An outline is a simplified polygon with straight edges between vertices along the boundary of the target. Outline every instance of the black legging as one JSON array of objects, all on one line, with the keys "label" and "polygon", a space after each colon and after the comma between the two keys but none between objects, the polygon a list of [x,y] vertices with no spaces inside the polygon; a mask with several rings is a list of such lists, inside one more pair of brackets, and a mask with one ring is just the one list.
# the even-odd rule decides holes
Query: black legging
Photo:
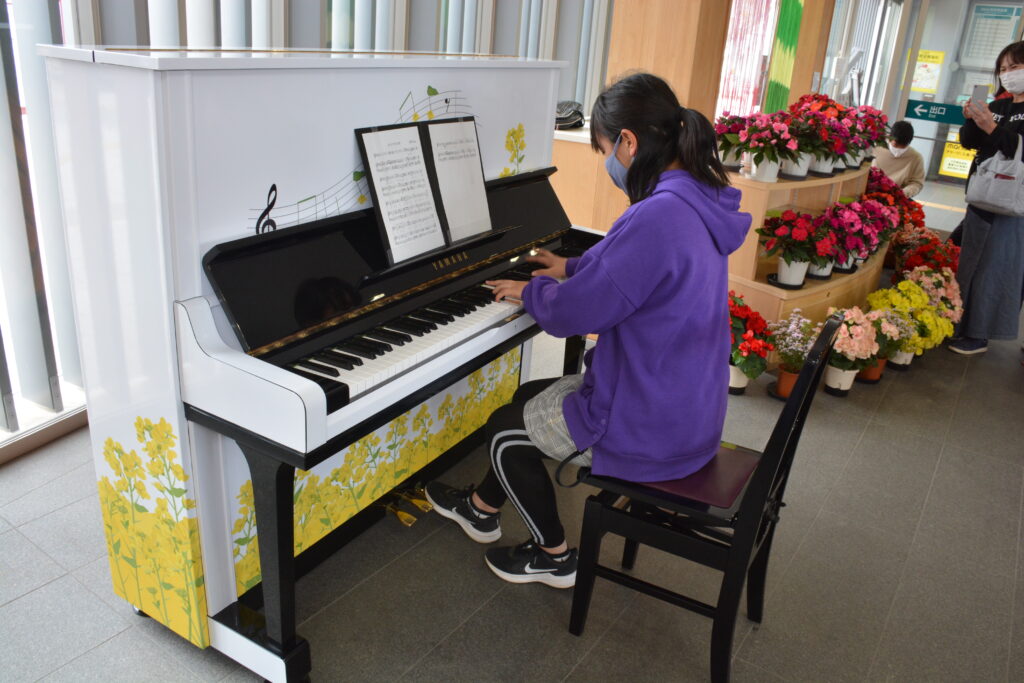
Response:
[{"label": "black legging", "polygon": [[488,505],[499,509],[509,498],[523,519],[537,544],[549,548],[558,546],[565,540],[564,531],[559,519],[553,484],[544,464],[545,454],[533,445],[526,433],[523,414],[526,402],[559,379],[555,378],[528,382],[520,386],[513,396],[512,402],[494,411],[484,427],[492,465],[477,490],[479,497]]}]

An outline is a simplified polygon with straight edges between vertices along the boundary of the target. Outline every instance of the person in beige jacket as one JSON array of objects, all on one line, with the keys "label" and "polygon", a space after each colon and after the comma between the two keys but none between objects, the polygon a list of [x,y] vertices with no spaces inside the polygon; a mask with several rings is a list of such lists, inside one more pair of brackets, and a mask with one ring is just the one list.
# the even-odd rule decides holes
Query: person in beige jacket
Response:
[{"label": "person in beige jacket", "polygon": [[892,125],[891,132],[887,147],[875,147],[874,152],[875,159],[873,165],[879,168],[896,183],[900,186],[908,197],[912,197],[921,191],[925,178],[923,159],[920,153],[909,146],[914,136],[914,129],[908,121],[898,121]]}]

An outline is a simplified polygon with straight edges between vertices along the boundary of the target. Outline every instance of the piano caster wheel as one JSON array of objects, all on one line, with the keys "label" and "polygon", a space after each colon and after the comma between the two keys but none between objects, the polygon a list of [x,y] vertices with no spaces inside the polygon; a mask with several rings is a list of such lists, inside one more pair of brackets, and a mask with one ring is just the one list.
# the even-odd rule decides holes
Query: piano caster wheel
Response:
[{"label": "piano caster wheel", "polygon": [[137,607],[136,608],[133,604],[132,608],[133,612],[138,616],[144,618],[151,618],[147,614]]}]

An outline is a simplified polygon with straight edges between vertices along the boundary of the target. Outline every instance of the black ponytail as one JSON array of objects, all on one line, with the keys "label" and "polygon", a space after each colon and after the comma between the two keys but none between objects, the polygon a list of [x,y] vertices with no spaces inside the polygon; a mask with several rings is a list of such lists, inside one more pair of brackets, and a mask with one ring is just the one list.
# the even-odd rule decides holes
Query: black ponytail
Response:
[{"label": "black ponytail", "polygon": [[631,131],[638,137],[638,151],[629,167],[626,182],[626,191],[632,204],[652,194],[662,170],[676,162],[697,180],[713,188],[720,189],[729,185],[729,178],[718,156],[715,132],[709,121],[698,111],[681,107],[675,95],[665,81],[651,74],[637,73],[625,77],[608,87],[597,98],[591,116],[591,141],[594,149],[600,151],[598,136],[614,142],[625,128]]}]

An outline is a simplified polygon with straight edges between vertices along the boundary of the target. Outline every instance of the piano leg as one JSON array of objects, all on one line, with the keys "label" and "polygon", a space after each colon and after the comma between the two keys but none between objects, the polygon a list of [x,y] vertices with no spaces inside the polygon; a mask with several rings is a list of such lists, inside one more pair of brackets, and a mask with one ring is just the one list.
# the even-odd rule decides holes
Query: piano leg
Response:
[{"label": "piano leg", "polygon": [[254,446],[238,442],[247,461],[252,479],[256,522],[258,533],[261,579],[267,646],[276,651],[285,663],[289,681],[306,680],[311,669],[310,649],[307,641],[295,634],[295,600],[294,521],[293,486],[295,468],[278,460],[274,454]]}]

